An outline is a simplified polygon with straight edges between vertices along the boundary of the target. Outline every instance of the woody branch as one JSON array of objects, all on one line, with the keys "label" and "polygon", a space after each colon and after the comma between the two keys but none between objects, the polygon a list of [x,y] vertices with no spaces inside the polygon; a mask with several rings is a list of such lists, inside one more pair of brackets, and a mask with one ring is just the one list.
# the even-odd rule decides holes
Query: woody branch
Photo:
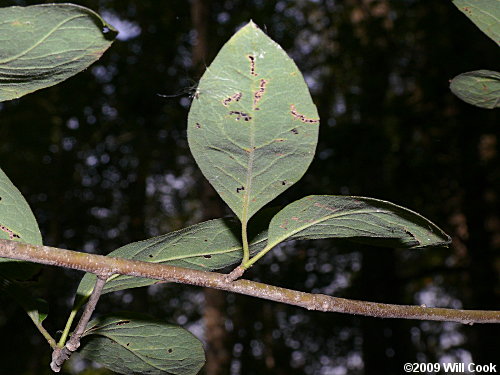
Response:
[{"label": "woody branch", "polygon": [[201,271],[172,266],[85,253],[44,246],[39,246],[8,240],[0,240],[0,257],[15,259],[68,268],[92,273],[99,275],[120,274],[160,280],[166,282],[172,282],[213,288],[302,307],[311,310],[344,313],[385,318],[394,318],[458,322],[463,324],[484,323],[500,323],[500,311],[478,310],[465,310],[437,308],[423,306],[386,304],[346,299],[319,294],[306,293],[247,280],[228,281],[226,275],[214,272]]}]

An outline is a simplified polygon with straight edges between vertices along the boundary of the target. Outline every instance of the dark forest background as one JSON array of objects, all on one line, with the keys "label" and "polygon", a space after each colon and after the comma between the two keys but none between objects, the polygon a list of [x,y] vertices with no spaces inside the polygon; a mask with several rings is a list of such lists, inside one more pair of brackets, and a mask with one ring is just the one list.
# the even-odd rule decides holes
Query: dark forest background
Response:
[{"label": "dark forest background", "polygon": [[[105,254],[122,245],[231,213],[211,190],[197,168],[186,144],[186,124],[191,95],[204,69],[237,28],[252,19],[288,52],[303,72],[321,116],[320,138],[316,158],[305,177],[273,203],[282,204],[309,194],[350,194],[385,199],[412,209],[431,219],[454,238],[451,248],[412,250],[341,246],[330,241],[294,242],[275,250],[244,275],[248,278],[304,291],[380,302],[474,309],[500,309],[499,110],[484,110],[465,104],[451,94],[448,80],[460,73],[480,68],[498,70],[499,50],[493,41],[480,32],[450,1],[403,0],[287,1],[198,0],[184,1],[89,0],[75,2],[97,11],[122,32],[108,52],[86,71],[58,85],[0,105],[0,162],[2,168],[26,197],[37,217],[46,245]],[[474,362],[478,364],[498,363],[500,326],[381,319],[317,312],[222,292],[178,285],[164,285],[119,292],[103,296],[96,313],[120,310],[140,311],[186,327],[206,342],[207,354],[206,375],[301,374],[337,375],[350,374],[401,374],[404,362]],[[0,374],[49,374],[50,350],[20,307],[2,296],[0,316]],[[45,325],[51,333],[63,328],[81,273],[46,266],[40,277],[39,295],[49,301],[51,310]],[[110,374],[75,356],[64,369],[63,374]],[[36,4],[41,1],[1,1],[0,6]]]}]

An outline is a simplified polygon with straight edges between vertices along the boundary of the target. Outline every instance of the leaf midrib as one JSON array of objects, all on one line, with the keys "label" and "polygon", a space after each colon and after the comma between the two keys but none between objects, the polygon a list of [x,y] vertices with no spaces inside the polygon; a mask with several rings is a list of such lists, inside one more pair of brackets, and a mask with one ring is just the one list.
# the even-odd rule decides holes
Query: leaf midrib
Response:
[{"label": "leaf midrib", "polygon": [[[253,168],[255,153],[255,128],[256,114],[254,109],[252,105],[252,111],[251,111],[253,119],[249,124],[250,136],[249,142],[250,146],[249,154],[248,158],[247,167],[246,183],[243,200],[243,206],[241,222],[246,224],[249,219],[248,215],[249,207],[250,196],[252,191],[252,180]],[[250,86],[249,92],[253,92],[254,81],[252,78]]]},{"label": "leaf midrib", "polygon": [[[226,250],[206,252],[204,253],[185,255],[181,255],[174,257],[168,258],[161,260],[151,260],[153,261],[142,260],[149,263],[160,264],[164,264],[167,262],[178,260],[184,260],[198,257],[206,255],[216,255],[225,254],[237,251],[237,250],[242,249],[242,245],[237,247],[233,247]],[[114,280],[123,275],[115,274],[108,278],[105,284],[107,284]],[[267,236],[258,241],[249,243],[249,246],[253,246],[267,240],[268,238]],[[126,259],[135,260],[139,260],[140,259],[130,258],[124,258]],[[118,258],[122,258],[124,257],[116,256]],[[144,249],[140,251],[144,251]]]},{"label": "leaf midrib", "polygon": [[[354,214],[360,214],[367,213],[369,214],[377,211],[366,209],[361,209],[363,210],[358,210],[328,215],[299,227],[296,229],[288,232],[284,235],[278,236],[274,242],[268,243],[266,249],[272,248],[278,244],[298,233],[314,225],[318,224],[327,220],[337,218]],[[387,213],[387,211],[379,211],[379,213]]]},{"label": "leaf midrib", "polygon": [[47,34],[45,35],[31,46],[25,50],[21,52],[16,55],[9,57],[3,60],[0,60],[0,64],[5,64],[10,62],[18,58],[27,54],[31,51],[37,47],[47,39],[66,23],[78,18],[83,18],[87,16],[85,15],[78,15],[74,16],[64,20],[47,32]]},{"label": "leaf midrib", "polygon": [[105,337],[117,344],[122,348],[124,349],[144,363],[153,368],[163,371],[165,371],[165,369],[157,366],[155,364],[151,363],[144,358],[148,358],[148,357],[140,355],[138,352],[131,349],[125,346],[118,341],[112,336],[105,334],[101,332],[102,333],[97,332],[99,333],[92,333],[87,336],[89,336],[93,335]]}]

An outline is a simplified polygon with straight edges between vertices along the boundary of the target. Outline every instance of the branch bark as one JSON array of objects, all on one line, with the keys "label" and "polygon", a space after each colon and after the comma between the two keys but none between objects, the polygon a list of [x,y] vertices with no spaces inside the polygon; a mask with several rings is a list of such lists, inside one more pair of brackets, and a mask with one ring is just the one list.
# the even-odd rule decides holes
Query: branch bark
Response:
[{"label": "branch bark", "polygon": [[108,277],[112,275],[109,274],[99,274],[96,281],[94,288],[77,325],[70,338],[63,347],[55,348],[52,354],[52,360],[50,364],[51,369],[55,372],[60,372],[61,368],[65,361],[69,359],[72,353],[76,351],[79,347],[81,338],[95,308],[100,297],[104,286]]},{"label": "branch bark", "polygon": [[500,323],[500,311],[480,310],[465,310],[438,308],[420,306],[387,304],[345,299],[319,294],[314,294],[301,292],[246,280],[227,281],[227,275],[214,272],[201,271],[165,265],[85,253],[44,246],[37,246],[9,240],[0,240],[0,257],[15,259],[68,268],[93,273],[97,275],[120,274],[213,288],[302,307],[307,309],[328,312],[336,312],[384,318],[394,318],[441,321],[451,321],[465,324],[484,323]]}]

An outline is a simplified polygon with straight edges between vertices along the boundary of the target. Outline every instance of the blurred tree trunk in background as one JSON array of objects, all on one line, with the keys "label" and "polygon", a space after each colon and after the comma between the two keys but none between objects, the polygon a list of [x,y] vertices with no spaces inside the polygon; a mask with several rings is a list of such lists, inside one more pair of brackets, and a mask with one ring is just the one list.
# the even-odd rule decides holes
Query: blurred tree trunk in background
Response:
[{"label": "blurred tree trunk in background", "polygon": [[[205,327],[206,357],[206,363],[204,370],[207,375],[229,375],[231,363],[231,341],[226,329],[227,311],[226,292],[209,288],[204,288],[204,305],[203,319]],[[196,39],[192,48],[192,65],[196,81],[200,79],[205,70],[209,57],[209,46],[210,0],[191,0],[191,13],[193,28],[196,34]],[[208,181],[198,171],[197,175],[200,182],[196,185],[200,187],[199,194],[203,211],[202,215],[203,221],[224,216],[223,202]]]},{"label": "blurred tree trunk in background", "polygon": [[[500,185],[498,146],[497,137],[491,133],[488,124],[476,124],[475,120],[478,109],[470,107],[460,114],[469,120],[469,126],[466,130],[462,151],[464,165],[463,186],[464,190],[462,203],[467,231],[467,235],[464,242],[469,266],[467,278],[471,294],[465,298],[468,308],[491,310],[498,310],[500,305],[499,255],[500,245],[500,207],[498,194]],[[498,339],[500,335],[500,325],[480,325],[470,332],[471,350],[475,363],[490,363],[492,358],[498,357],[500,346]]]}]

